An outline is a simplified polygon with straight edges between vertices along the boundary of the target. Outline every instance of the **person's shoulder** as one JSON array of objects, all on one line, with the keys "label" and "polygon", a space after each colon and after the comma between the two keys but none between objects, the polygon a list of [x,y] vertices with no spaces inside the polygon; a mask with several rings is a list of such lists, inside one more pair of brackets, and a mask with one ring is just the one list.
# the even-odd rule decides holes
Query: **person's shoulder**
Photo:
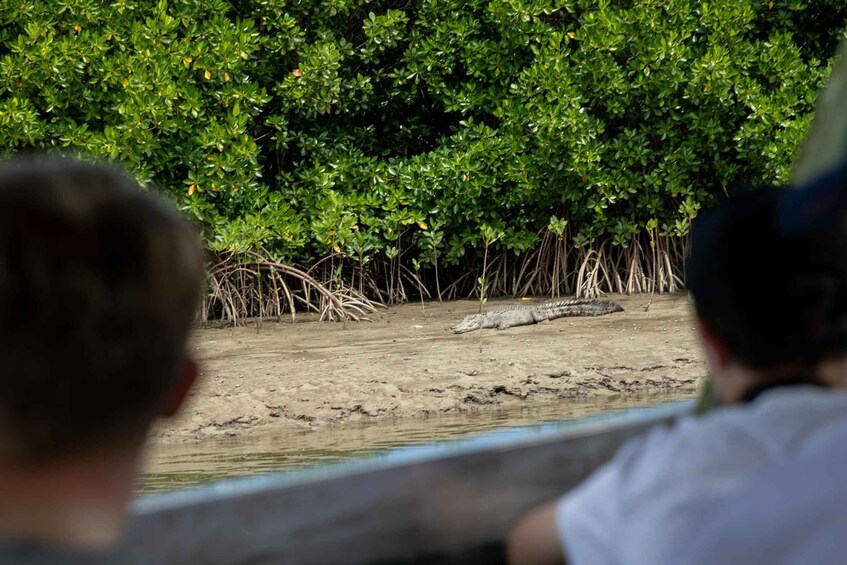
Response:
[{"label": "person's shoulder", "polygon": [[847,422],[847,393],[809,387],[772,391],[753,403],[720,408],[704,415],[694,415],[683,417],[668,425],[655,428],[625,445],[611,461],[627,484],[634,488],[676,480],[686,482],[707,476],[724,477],[742,476],[757,469],[762,464],[782,457],[791,450],[801,450],[815,443],[833,423]]},{"label": "person's shoulder", "polygon": [[[721,472],[721,453],[708,444],[724,419],[716,414],[700,418],[683,418],[671,424],[657,426],[624,444],[610,461],[597,470],[583,483],[564,496],[557,505],[556,528],[565,553],[575,562],[612,563],[628,552],[642,553],[648,540],[656,541],[654,535],[667,516],[667,509],[676,502],[699,494],[701,484],[710,485],[714,482],[702,478]],[[634,537],[630,534],[636,530],[645,534]]]},{"label": "person's shoulder", "polygon": [[559,518],[561,523],[570,522],[572,531],[580,528],[581,535],[597,523],[623,528],[622,523],[631,523],[625,528],[640,529],[626,517],[638,516],[654,524],[688,512],[698,513],[701,507],[744,488],[744,484],[762,468],[776,464],[788,457],[808,450],[814,446],[832,444],[827,431],[837,428],[829,422],[839,420],[847,424],[847,395],[802,387],[770,392],[753,403],[720,408],[704,415],[683,417],[670,424],[658,426],[624,444],[612,459],[561,500]]},{"label": "person's shoulder", "polygon": [[843,448],[847,440],[847,418],[826,427],[812,445],[778,465],[768,466],[752,476],[741,491],[722,500],[700,516],[701,524],[696,539],[692,539],[684,558],[675,562],[689,565],[715,563],[734,565],[767,563],[771,565],[798,563],[813,565],[842,562],[847,546],[844,532],[847,527],[847,488],[842,478],[847,472],[847,454]]},{"label": "person's shoulder", "polygon": [[[613,461],[625,468],[628,473],[636,473],[651,476],[673,472],[688,474],[692,467],[719,464],[722,457],[730,457],[735,444],[749,439],[742,431],[748,428],[751,424],[752,415],[748,408],[720,408],[706,415],[684,416],[669,424],[655,427],[639,437],[625,444],[617,454]],[[657,466],[660,470],[657,474]]]}]

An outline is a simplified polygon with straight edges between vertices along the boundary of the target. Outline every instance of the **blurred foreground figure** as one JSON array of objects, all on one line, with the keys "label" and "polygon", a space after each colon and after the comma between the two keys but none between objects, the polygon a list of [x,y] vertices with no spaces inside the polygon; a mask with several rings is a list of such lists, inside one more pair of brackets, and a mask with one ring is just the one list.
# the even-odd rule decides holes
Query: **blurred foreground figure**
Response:
[{"label": "blurred foreground figure", "polygon": [[[816,441],[778,465],[766,468],[752,477],[745,489],[737,495],[715,504],[703,516],[703,528],[692,538],[688,553],[679,560],[679,565],[707,565],[718,563],[729,565],[818,565],[843,563],[847,557],[847,482],[847,421],[835,419],[816,433]],[[847,163],[817,178],[802,189],[788,194],[781,205],[781,225],[788,233],[816,234],[821,237],[837,232],[847,219]],[[834,303],[830,319],[835,322],[840,307]],[[842,331],[847,321],[840,319]]]},{"label": "blurred foreground figure", "polygon": [[[692,254],[687,265],[687,283],[694,298],[698,326],[716,395],[723,406],[702,416],[683,419],[670,427],[657,429],[625,445],[612,460],[566,497],[532,513],[518,525],[509,540],[509,558],[513,564],[568,563],[572,565],[633,564],[655,565],[691,563],[834,563],[846,556],[847,486],[835,505],[823,506],[822,479],[837,483],[847,472],[847,394],[843,391],[847,374],[847,231],[842,221],[823,223],[816,230],[785,229],[782,220],[791,192],[765,189],[731,197],[696,220],[692,234]],[[830,533],[842,552],[814,553],[817,538],[804,537],[815,527],[826,525],[836,509],[841,522]],[[800,504],[815,521],[800,529],[796,513]],[[823,466],[835,457],[843,461],[836,476],[828,475]],[[738,542],[730,556],[727,540]],[[795,495],[799,489],[810,493],[802,499]],[[772,539],[775,552],[763,552]],[[695,547],[704,557],[695,557]]]},{"label": "blurred foreground figure", "polygon": [[10,160],[0,167],[0,563],[72,563],[113,562],[107,551],[119,538],[149,428],[157,418],[175,414],[197,375],[196,365],[186,352],[186,341],[200,293],[203,269],[202,253],[191,230],[171,209],[140,189],[132,179],[111,168],[52,158]]}]

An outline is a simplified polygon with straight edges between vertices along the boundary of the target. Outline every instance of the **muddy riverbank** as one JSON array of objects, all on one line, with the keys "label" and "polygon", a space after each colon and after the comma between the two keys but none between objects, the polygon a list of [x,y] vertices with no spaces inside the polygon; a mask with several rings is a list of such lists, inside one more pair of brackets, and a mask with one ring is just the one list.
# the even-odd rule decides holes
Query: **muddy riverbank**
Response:
[{"label": "muddy riverbank", "polygon": [[136,490],[146,493],[173,489],[225,478],[284,471],[294,471],[326,465],[355,465],[360,458],[370,457],[384,463],[399,449],[406,453],[432,453],[433,446],[468,445],[481,435],[489,433],[525,433],[531,436],[539,424],[564,429],[595,418],[613,419],[654,409],[658,406],[691,399],[689,394],[660,393],[651,395],[626,395],[602,396],[540,404],[533,402],[472,412],[466,411],[411,418],[379,418],[335,425],[322,426],[313,431],[289,427],[252,433],[238,437],[209,438],[197,441],[162,443],[154,445]]},{"label": "muddy riverbank", "polygon": [[408,304],[381,311],[370,323],[321,323],[304,314],[296,321],[271,322],[239,328],[198,330],[192,346],[202,364],[202,379],[182,416],[154,430],[154,443],[160,445],[237,437],[312,431],[328,426],[492,410],[522,406],[579,403],[588,398],[693,394],[707,370],[695,339],[689,301],[685,296],[636,296],[609,296],[621,304],[626,311],[597,318],[565,318],[547,324],[453,335],[448,328],[479,307],[472,301],[427,304],[425,316],[419,304]]}]

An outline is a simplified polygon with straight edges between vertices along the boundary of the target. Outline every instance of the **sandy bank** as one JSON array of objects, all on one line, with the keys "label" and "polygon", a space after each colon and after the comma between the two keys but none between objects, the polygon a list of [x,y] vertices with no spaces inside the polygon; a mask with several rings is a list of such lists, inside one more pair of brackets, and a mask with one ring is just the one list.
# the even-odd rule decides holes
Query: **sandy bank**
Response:
[{"label": "sandy bank", "polygon": [[695,339],[689,301],[685,296],[610,296],[624,307],[626,312],[595,318],[567,318],[540,325],[453,335],[448,328],[479,307],[472,301],[427,304],[425,317],[419,304],[408,304],[382,311],[371,323],[320,323],[304,315],[295,324],[288,321],[228,329],[198,329],[193,346],[202,364],[202,380],[183,416],[154,431],[154,441],[160,444],[336,425],[352,421],[456,413],[519,405],[561,403],[599,395],[641,395],[655,393],[693,393],[707,370]]}]

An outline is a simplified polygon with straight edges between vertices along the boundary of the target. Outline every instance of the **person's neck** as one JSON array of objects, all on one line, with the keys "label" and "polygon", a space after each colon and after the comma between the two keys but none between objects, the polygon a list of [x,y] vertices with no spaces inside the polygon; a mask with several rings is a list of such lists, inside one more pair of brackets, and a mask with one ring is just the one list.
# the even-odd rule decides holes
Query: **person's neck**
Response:
[{"label": "person's neck", "polygon": [[720,395],[724,404],[735,404],[743,402],[750,394],[762,389],[778,387],[785,383],[794,385],[804,381],[811,385],[817,385],[825,388],[842,389],[847,387],[847,363],[842,359],[821,362],[818,366],[803,370],[796,368],[787,368],[762,372],[750,370],[736,364],[723,371],[720,377]]},{"label": "person's neck", "polygon": [[72,549],[91,550],[104,549],[118,541],[125,517],[127,504],[131,498],[140,458],[140,452],[129,450],[121,453],[97,454],[71,457],[39,465],[16,466],[0,464],[0,540],[31,541]]}]

